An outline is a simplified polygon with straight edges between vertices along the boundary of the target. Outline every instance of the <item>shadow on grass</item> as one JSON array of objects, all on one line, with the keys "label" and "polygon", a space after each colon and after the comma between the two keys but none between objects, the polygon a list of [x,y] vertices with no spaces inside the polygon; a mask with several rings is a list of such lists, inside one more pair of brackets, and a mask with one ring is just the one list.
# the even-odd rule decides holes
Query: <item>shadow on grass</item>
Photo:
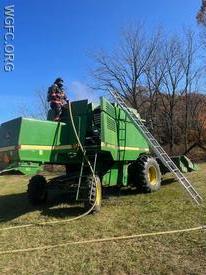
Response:
[{"label": "shadow on grass", "polygon": [[[26,191],[25,193],[14,194],[8,195],[0,196],[0,223],[10,221],[19,217],[27,213],[31,213],[37,210],[39,210],[43,216],[64,217],[72,216],[76,216],[81,214],[85,211],[83,207],[78,206],[73,197],[68,194],[63,194],[57,193],[50,198],[48,202],[39,206],[32,206],[28,200]],[[61,207],[61,204],[64,204],[68,202],[70,206],[66,207]],[[51,208],[56,206],[60,206],[57,208]]]},{"label": "shadow on grass", "polygon": [[57,218],[74,217],[81,215],[81,214],[85,213],[85,209],[83,207],[79,206],[70,206],[72,207],[56,208],[47,208],[49,207],[42,209],[42,212],[40,213],[44,216]]},{"label": "shadow on grass", "polygon": [[107,187],[103,189],[103,199],[108,199],[112,196],[118,197],[121,196],[126,196],[140,194],[140,192],[138,192],[136,188],[131,188],[127,187],[123,188],[119,188],[118,186],[114,187]]},{"label": "shadow on grass", "polygon": [[31,212],[35,209],[29,204],[29,203],[27,200],[27,194],[25,193],[18,193],[20,194],[15,194],[0,196],[0,222],[5,222],[16,218],[26,213]]},{"label": "shadow on grass", "polygon": [[[79,202],[76,202],[74,193],[63,192],[58,190],[54,191],[50,190],[48,202],[40,206],[32,206],[28,200],[27,193],[12,194],[8,195],[0,196],[0,223],[12,220],[17,218],[27,213],[30,213],[39,210],[42,216],[47,216],[51,217],[62,218],[72,216],[76,216],[80,215],[85,212],[84,207],[79,205]],[[108,187],[103,189],[103,199],[109,199],[112,197],[120,197],[134,195],[138,195],[137,189],[125,188],[121,189],[117,187],[110,188]],[[161,183],[164,185],[172,183],[175,179],[166,179]],[[64,205],[69,203],[68,207]]]}]

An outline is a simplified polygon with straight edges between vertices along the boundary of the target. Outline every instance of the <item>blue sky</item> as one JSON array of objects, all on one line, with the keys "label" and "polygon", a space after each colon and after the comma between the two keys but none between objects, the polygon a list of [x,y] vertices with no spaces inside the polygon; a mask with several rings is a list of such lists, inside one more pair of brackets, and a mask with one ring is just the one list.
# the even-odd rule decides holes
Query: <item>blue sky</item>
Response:
[{"label": "blue sky", "polygon": [[[24,104],[28,106],[34,106],[35,102],[35,92],[47,88],[57,76],[62,76],[65,80],[69,96],[72,99],[84,98],[88,96],[92,97],[89,88],[85,85],[88,83],[89,69],[92,65],[90,58],[88,53],[97,50],[101,48],[109,50],[117,43],[121,32],[121,28],[130,23],[134,23],[140,21],[144,21],[148,29],[152,31],[153,27],[160,24],[169,32],[180,31],[183,25],[192,26],[198,31],[195,20],[195,16],[201,1],[195,0],[174,0],[170,1],[160,0],[149,0],[147,1],[129,0],[39,0],[1,0],[0,5],[0,42],[1,46],[0,57],[0,77],[1,81],[0,88],[1,97],[0,114],[0,123],[13,118],[19,115],[19,111]],[[4,72],[4,57],[3,53],[4,41],[4,7],[9,4],[15,4],[15,38],[14,42],[15,50],[15,68],[13,72]]]}]

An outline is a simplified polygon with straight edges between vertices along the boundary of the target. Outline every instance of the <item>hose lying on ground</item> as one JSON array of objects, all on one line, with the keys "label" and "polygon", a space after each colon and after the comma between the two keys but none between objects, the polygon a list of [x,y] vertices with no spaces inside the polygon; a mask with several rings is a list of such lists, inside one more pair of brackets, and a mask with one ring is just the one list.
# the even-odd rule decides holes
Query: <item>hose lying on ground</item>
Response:
[{"label": "hose lying on ground", "polygon": [[158,232],[145,233],[139,234],[135,234],[127,236],[112,237],[96,239],[85,240],[75,241],[68,242],[59,244],[43,246],[20,249],[10,250],[0,251],[0,255],[7,254],[11,254],[27,252],[31,252],[41,250],[57,248],[61,247],[65,247],[71,245],[77,245],[94,243],[107,242],[116,241],[120,241],[138,238],[156,236],[160,235],[173,234],[182,233],[200,230],[206,229],[206,226],[201,226],[197,227],[189,228],[186,229],[174,230]]}]

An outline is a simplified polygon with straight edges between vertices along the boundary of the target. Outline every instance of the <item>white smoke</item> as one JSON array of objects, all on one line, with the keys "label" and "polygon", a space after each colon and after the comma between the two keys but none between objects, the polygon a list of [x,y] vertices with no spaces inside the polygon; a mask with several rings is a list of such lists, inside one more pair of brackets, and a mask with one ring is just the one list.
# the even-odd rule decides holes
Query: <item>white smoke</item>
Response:
[{"label": "white smoke", "polygon": [[74,100],[79,100],[88,99],[89,102],[98,102],[100,94],[96,91],[95,91],[83,83],[79,81],[73,81],[70,86],[70,90],[73,96],[74,96]]}]

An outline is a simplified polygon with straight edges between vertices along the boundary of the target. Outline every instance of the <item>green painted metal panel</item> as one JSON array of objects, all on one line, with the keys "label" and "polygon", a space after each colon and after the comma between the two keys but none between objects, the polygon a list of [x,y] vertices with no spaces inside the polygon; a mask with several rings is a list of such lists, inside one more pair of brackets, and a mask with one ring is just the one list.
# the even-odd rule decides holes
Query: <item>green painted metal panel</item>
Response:
[{"label": "green painted metal panel", "polygon": [[[83,146],[85,142],[86,132],[91,126],[91,122],[92,122],[91,118],[91,114],[92,108],[91,104],[88,104],[88,100],[79,100],[81,101],[77,101],[71,102],[71,106],[72,114],[75,126],[76,129],[80,140]],[[61,121],[65,122],[69,131],[72,135],[71,138],[70,143],[77,143],[76,137],[73,131],[69,110],[69,106],[65,105],[63,109],[63,113],[62,115],[63,117]],[[67,130],[66,134],[62,133],[63,138],[68,139],[68,130]]]},{"label": "green painted metal panel", "polygon": [[102,185],[105,186],[113,186],[117,185],[118,181],[118,177],[119,171],[117,164],[116,166],[115,164],[113,168],[108,170],[106,174],[103,176],[102,181]]},{"label": "green painted metal panel", "polygon": [[[136,159],[140,154],[149,152],[149,145],[144,137],[131,120],[125,112],[115,104],[113,105],[104,98],[101,98],[101,149],[105,151],[110,151],[112,155],[114,160],[119,161],[127,161]],[[134,109],[134,113],[138,116],[138,115]]]},{"label": "green painted metal panel", "polygon": [[18,162],[14,162],[8,166],[7,167],[7,168],[0,171],[0,175],[9,174],[19,174],[32,175],[37,173],[43,171],[43,168],[39,165],[41,164],[35,163],[28,163]]},{"label": "green painted metal panel", "polygon": [[101,97],[100,99],[101,109],[101,148],[102,150],[111,152],[113,159],[117,159],[118,155],[117,146],[118,146],[117,135],[117,127],[115,117],[115,109],[110,102],[108,102],[105,98]]},{"label": "green painted metal panel", "polygon": [[112,167],[112,168],[107,171],[107,172],[103,177],[102,182],[103,186],[114,186],[118,184],[119,185],[127,186],[128,182],[128,165],[127,163],[119,162],[115,162]]},{"label": "green painted metal panel", "polygon": [[62,128],[65,124],[48,121],[44,121],[40,120],[23,118],[22,121],[20,135],[18,144],[31,145],[53,146],[62,144],[63,143],[65,144],[62,139],[61,132]]},{"label": "green painted metal panel", "polygon": [[[179,155],[181,156],[175,156],[171,157],[172,161],[175,163],[179,170],[183,173],[189,172],[196,171],[198,170],[198,166],[192,162],[189,158],[184,155]],[[168,168],[160,161],[159,161],[161,172],[164,174],[170,172]]]},{"label": "green painted metal panel", "polygon": [[189,158],[184,155],[181,155],[180,158],[182,164],[187,167],[188,172],[195,171],[199,170],[198,169],[198,165],[193,163]]},{"label": "green painted metal panel", "polygon": [[[48,121],[43,121],[31,119],[22,119],[21,130],[20,129],[19,142],[20,147],[19,152],[20,160],[25,161],[29,160],[39,162],[46,163],[44,162],[56,163],[61,162],[65,163],[65,158],[59,157],[59,155],[62,156],[63,152],[72,150],[72,146],[77,142],[75,137],[70,123],[67,124]],[[78,121],[76,121],[75,125],[79,126]]]},{"label": "green painted metal panel", "polygon": [[[0,163],[7,164],[7,166],[16,161],[27,162],[50,163],[65,164],[69,162],[71,155],[74,157],[73,153],[77,153],[78,149],[77,142],[68,112],[66,113],[67,123],[36,120],[37,119],[20,118],[7,122],[0,126]],[[87,126],[87,101],[81,101],[72,103],[74,123],[81,141],[84,144]]]},{"label": "green painted metal panel", "polygon": [[128,163],[124,163],[123,166],[123,174],[122,181],[122,185],[127,186],[128,182],[128,168],[129,164]]},{"label": "green painted metal panel", "polygon": [[114,119],[116,119],[115,107],[105,98],[104,97],[100,97],[101,110],[108,114],[108,115]]}]

